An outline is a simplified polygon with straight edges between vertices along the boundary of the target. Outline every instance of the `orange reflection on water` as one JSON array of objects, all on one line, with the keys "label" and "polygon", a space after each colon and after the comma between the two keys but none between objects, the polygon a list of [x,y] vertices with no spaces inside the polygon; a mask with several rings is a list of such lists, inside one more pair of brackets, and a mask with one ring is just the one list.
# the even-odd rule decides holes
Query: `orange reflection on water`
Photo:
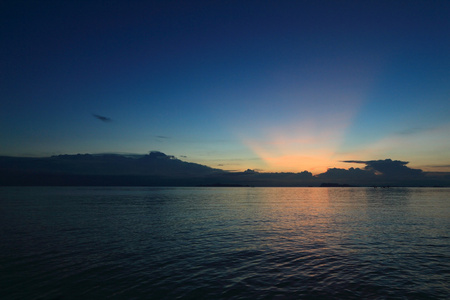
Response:
[{"label": "orange reflection on water", "polygon": [[[334,216],[336,212],[333,205],[330,201],[327,189],[317,188],[271,188],[267,189],[256,189],[262,192],[257,195],[253,195],[259,198],[261,209],[259,217],[262,222],[259,222],[259,231],[265,232],[267,246],[274,247],[279,247],[279,245],[289,248],[295,247],[296,244],[313,249],[327,247],[328,239],[333,232]],[[279,241],[281,235],[285,243],[272,243],[272,241]]]},{"label": "orange reflection on water", "polygon": [[[337,188],[265,188],[263,189],[251,189],[248,195],[249,199],[259,202],[260,209],[250,218],[259,220],[254,228],[264,239],[255,247],[269,247],[276,251],[296,251],[300,250],[305,253],[318,253],[317,250],[323,250],[322,255],[331,249],[339,249],[346,253],[352,252],[345,246],[355,233],[355,224],[360,224],[366,217],[363,207],[367,203],[362,203],[358,200],[364,198],[365,189]],[[354,198],[355,201],[347,201]]]}]

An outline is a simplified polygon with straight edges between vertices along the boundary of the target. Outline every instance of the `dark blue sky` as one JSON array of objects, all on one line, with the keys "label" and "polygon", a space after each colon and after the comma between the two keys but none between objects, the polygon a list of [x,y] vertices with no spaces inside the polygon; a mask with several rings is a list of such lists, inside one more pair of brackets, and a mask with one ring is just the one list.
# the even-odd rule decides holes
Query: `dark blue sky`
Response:
[{"label": "dark blue sky", "polygon": [[[411,161],[411,166],[437,171],[450,164],[450,38],[450,1],[2,1],[0,5],[0,57],[1,61],[0,104],[0,154],[36,156],[66,153],[90,153],[113,152],[140,153],[157,150],[188,160],[226,169],[241,169],[253,168],[270,171],[302,171],[323,172],[328,167],[344,166],[343,160],[368,160],[389,158]],[[92,114],[109,117],[112,122],[103,122]]]}]

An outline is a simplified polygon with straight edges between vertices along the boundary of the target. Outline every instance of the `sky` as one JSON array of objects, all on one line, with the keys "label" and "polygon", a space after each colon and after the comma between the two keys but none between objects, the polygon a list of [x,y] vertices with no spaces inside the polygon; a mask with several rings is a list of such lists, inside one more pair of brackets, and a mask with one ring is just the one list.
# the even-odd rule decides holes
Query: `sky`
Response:
[{"label": "sky", "polygon": [[154,150],[189,161],[227,170],[253,169],[264,172],[300,172],[304,170],[317,174],[332,168],[361,167],[355,162],[388,159],[408,161],[410,167],[435,172],[450,172],[450,1],[156,1],[1,1],[0,9],[0,156],[42,156],[83,153],[117,153],[144,154]]}]

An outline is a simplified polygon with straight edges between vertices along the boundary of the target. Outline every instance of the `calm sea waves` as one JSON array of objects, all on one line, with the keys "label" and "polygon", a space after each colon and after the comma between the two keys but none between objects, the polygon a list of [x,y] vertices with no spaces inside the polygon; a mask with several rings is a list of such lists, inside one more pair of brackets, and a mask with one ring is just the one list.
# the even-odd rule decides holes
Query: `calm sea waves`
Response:
[{"label": "calm sea waves", "polygon": [[0,299],[305,299],[450,299],[450,189],[436,188],[170,188],[2,187],[0,193]]}]

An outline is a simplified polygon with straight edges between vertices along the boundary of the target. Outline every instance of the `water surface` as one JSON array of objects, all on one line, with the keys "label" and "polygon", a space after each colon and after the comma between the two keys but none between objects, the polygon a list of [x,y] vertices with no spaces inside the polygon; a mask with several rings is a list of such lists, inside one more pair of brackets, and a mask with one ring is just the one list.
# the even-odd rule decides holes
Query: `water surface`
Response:
[{"label": "water surface", "polygon": [[0,191],[0,299],[7,299],[215,299],[297,299],[301,298],[370,299],[450,299],[450,189],[439,188],[198,188],[3,187]]}]

